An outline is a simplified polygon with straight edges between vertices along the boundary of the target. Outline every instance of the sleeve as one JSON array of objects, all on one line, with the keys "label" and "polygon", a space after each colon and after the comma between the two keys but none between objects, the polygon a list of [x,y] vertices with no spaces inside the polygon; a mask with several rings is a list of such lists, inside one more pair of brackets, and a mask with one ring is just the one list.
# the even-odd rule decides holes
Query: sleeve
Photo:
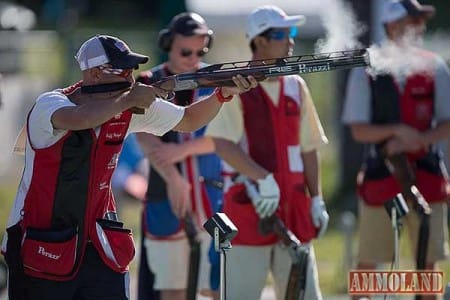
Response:
[{"label": "sleeve", "polygon": [[161,136],[175,127],[182,119],[184,115],[185,108],[174,104],[164,100],[157,98],[155,100],[146,111],[146,113],[142,115],[137,114],[133,114],[130,124],[129,128],[129,132],[147,132],[159,136]]},{"label": "sleeve", "polygon": [[449,103],[450,97],[450,72],[445,62],[441,57],[437,57],[437,67],[435,77],[435,118],[438,123],[444,121],[450,120],[450,107]]},{"label": "sleeve", "polygon": [[328,143],[328,139],[325,135],[324,131],[313,103],[311,95],[307,86],[303,79],[301,79],[300,84],[301,92],[302,106],[300,124],[300,143],[302,152],[308,152],[319,148],[319,147]]},{"label": "sleeve", "polygon": [[41,149],[52,145],[66,134],[67,130],[58,129],[54,129],[51,119],[54,112],[61,108],[71,106],[75,106],[64,94],[57,92],[50,92],[42,95],[38,98],[34,107],[33,107],[29,117],[29,124],[28,128],[30,135],[29,139],[34,148]]},{"label": "sleeve", "polygon": [[369,123],[371,114],[370,107],[370,90],[369,81],[365,72],[365,68],[361,67],[352,70],[347,83],[346,94],[342,115],[342,120],[344,124],[361,123]]},{"label": "sleeve", "polygon": [[244,127],[243,114],[241,106],[241,101],[237,95],[233,100],[224,104],[214,119],[208,124],[205,132],[205,136],[209,136],[218,138],[222,138],[238,143],[241,139],[243,135]]}]

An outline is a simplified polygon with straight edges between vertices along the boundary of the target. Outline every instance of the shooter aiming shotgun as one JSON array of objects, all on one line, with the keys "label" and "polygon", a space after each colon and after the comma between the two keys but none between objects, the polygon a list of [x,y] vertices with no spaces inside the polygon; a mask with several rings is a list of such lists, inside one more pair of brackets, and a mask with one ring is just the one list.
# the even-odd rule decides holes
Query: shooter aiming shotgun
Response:
[{"label": "shooter aiming shotgun", "polygon": [[[274,214],[274,215],[260,220],[260,229],[263,234],[267,234],[273,232],[282,242],[287,248],[292,261],[285,297],[285,300],[295,300],[304,299],[304,296],[306,284],[306,278],[309,255],[309,249],[303,245],[293,232],[288,229],[280,218]],[[243,183],[245,187],[247,195],[254,203],[257,202],[256,197],[260,197],[256,188],[245,175],[238,175],[233,181],[237,183]]]}]

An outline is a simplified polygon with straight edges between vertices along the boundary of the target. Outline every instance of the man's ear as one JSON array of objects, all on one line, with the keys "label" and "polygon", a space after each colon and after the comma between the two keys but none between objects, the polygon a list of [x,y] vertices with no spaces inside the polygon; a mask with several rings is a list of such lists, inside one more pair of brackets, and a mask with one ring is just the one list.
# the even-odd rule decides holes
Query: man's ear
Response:
[{"label": "man's ear", "polygon": [[102,73],[100,69],[96,67],[95,67],[87,70],[90,78],[94,81],[99,81]]},{"label": "man's ear", "polygon": [[267,46],[268,41],[269,40],[262,36],[258,36],[253,39],[255,40],[253,40],[256,47],[256,49],[262,49]]}]

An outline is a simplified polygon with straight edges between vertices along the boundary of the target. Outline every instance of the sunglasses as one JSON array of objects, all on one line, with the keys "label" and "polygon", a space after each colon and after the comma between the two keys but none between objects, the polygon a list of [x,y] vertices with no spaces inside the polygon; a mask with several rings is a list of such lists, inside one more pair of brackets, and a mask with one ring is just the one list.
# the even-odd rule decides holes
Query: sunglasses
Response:
[{"label": "sunglasses", "polygon": [[118,69],[109,67],[109,66],[102,65],[98,67],[104,74],[111,74],[116,75],[121,77],[126,78],[132,73],[132,70],[130,69]]},{"label": "sunglasses", "polygon": [[[193,50],[189,49],[181,49],[180,54],[183,57],[190,57],[194,52]],[[195,53],[198,57],[202,57],[206,54],[208,53],[209,49],[205,47],[201,50],[195,52]]]},{"label": "sunglasses", "polygon": [[278,40],[278,41],[286,39],[287,35],[290,38],[295,38],[297,35],[298,31],[297,27],[291,27],[288,32],[284,30],[273,30],[275,29],[269,30],[265,33],[262,35],[269,39]]}]

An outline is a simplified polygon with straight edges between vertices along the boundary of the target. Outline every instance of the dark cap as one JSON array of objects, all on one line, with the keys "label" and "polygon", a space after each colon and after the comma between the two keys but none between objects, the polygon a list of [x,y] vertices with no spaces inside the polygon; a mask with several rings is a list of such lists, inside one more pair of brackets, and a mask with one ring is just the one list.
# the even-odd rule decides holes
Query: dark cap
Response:
[{"label": "dark cap", "polygon": [[435,8],[430,5],[424,5],[420,4],[417,0],[389,0],[384,2],[382,18],[382,23],[388,23],[397,21],[407,16],[417,17],[421,17],[430,18],[434,16],[435,12]]},{"label": "dark cap", "polygon": [[207,35],[212,36],[213,32],[207,25],[205,20],[201,16],[196,13],[188,12],[184,12],[175,16],[172,20],[169,25],[169,29],[172,33],[176,34],[180,34],[184,36],[203,35]]},{"label": "dark cap", "polygon": [[75,57],[79,64],[81,70],[85,70],[105,64],[110,64],[113,68],[120,69],[132,69],[137,68],[139,64],[145,64],[149,59],[149,57],[138,53],[132,52],[126,43],[116,37],[104,35],[98,35],[91,38],[82,44]]}]

